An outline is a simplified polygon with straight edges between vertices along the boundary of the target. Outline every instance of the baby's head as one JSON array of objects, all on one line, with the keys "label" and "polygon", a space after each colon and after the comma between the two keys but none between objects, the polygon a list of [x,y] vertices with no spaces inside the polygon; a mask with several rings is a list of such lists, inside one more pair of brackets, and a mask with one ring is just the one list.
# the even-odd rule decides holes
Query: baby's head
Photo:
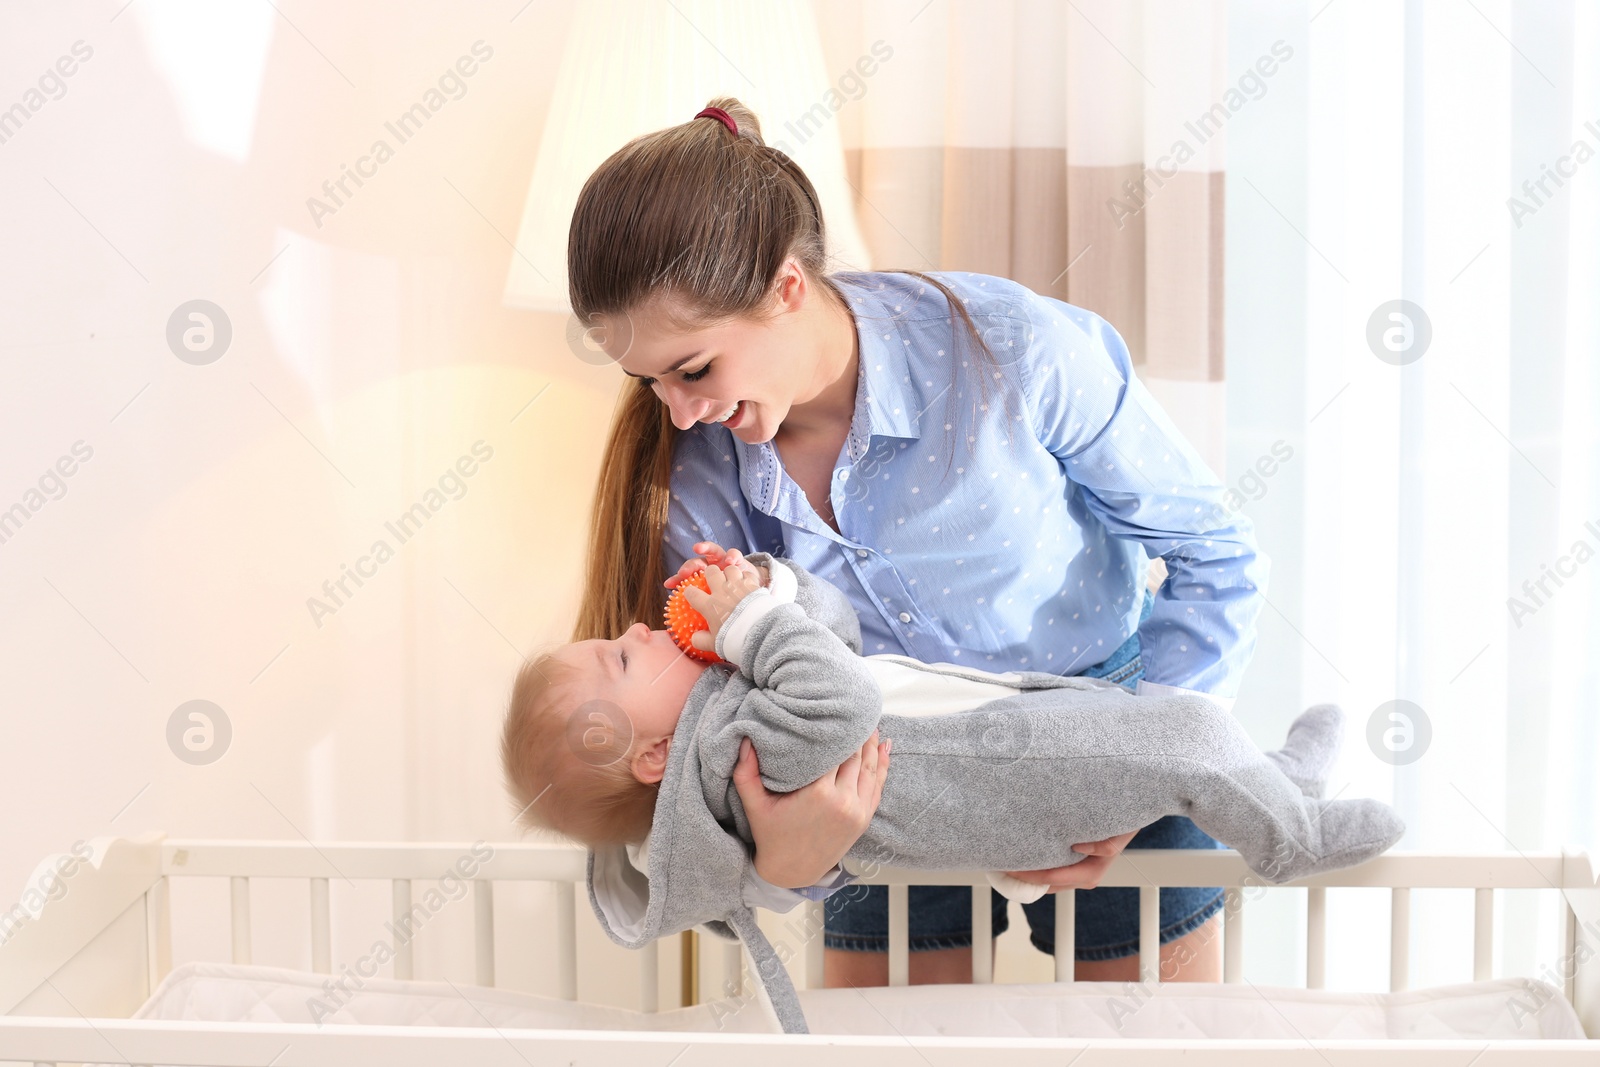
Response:
[{"label": "baby's head", "polygon": [[527,827],[552,830],[592,847],[640,841],[649,833],[658,787],[665,771],[672,737],[689,694],[706,665],[682,653],[666,630],[650,630],[640,622],[614,640],[589,640],[566,645],[527,660],[516,676],[503,730],[502,761],[508,787],[521,810],[517,820]]}]

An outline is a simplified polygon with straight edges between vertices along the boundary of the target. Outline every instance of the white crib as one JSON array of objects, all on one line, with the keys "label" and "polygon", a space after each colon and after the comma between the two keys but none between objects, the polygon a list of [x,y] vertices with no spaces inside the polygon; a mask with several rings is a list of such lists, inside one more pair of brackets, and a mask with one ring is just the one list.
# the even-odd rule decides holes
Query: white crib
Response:
[{"label": "white crib", "polygon": [[[47,902],[35,919],[5,928],[0,948],[0,1062],[225,1065],[508,1063],[657,1064],[812,1064],[824,1048],[843,1066],[874,1064],[926,1067],[948,1063],[1065,1064],[1225,1064],[1300,1065],[1422,1063],[1482,1065],[1600,1061],[1600,1043],[1583,1040],[1123,1040],[631,1031],[228,1023],[126,1018],[171,971],[172,879],[227,878],[231,887],[231,963],[251,963],[251,879],[302,879],[309,887],[310,955],[314,972],[335,974],[330,925],[330,877],[389,882],[395,923],[413,911],[413,882],[434,881],[474,847],[466,844],[369,844],[165,839],[99,840],[95,864],[76,869],[64,894]],[[1585,854],[1444,855],[1393,853],[1356,868],[1306,880],[1305,976],[1308,989],[1323,988],[1326,959],[1328,887],[1387,887],[1391,893],[1390,989],[1408,988],[1412,890],[1431,888],[1473,890],[1473,981],[1493,979],[1493,903],[1497,890],[1559,888],[1564,907],[1562,992],[1588,1034],[1600,1034],[1600,895],[1593,866]],[[557,883],[555,970],[561,998],[575,1000],[577,988],[577,914],[583,889],[584,853],[568,847],[495,843],[471,872],[476,985],[495,986],[495,882]],[[1141,894],[1141,972],[1156,981],[1158,886],[1227,886],[1223,947],[1225,983],[1244,982],[1243,895],[1258,883],[1234,852],[1142,852],[1114,863],[1103,885],[1137,886]],[[890,985],[907,981],[907,887],[912,884],[987,886],[981,875],[884,869],[865,881],[890,886]],[[1072,989],[1073,893],[1057,894],[1057,981]],[[973,981],[992,981],[988,893],[975,892]],[[639,954],[643,1012],[659,1010],[657,950]],[[807,988],[821,988],[821,937],[805,942],[803,971]],[[395,979],[413,978],[412,947],[397,946],[392,964]],[[69,990],[72,1015],[40,1015],[41,1005],[66,1000]],[[805,922],[820,929],[819,904]]]}]

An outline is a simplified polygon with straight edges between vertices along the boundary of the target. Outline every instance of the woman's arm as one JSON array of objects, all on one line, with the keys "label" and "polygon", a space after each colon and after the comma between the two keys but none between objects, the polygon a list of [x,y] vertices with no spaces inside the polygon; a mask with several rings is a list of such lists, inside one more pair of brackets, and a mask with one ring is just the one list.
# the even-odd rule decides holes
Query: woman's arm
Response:
[{"label": "woman's arm", "polygon": [[[1164,559],[1169,575],[1139,632],[1146,672],[1139,689],[1194,691],[1227,705],[1254,648],[1255,629],[1269,564],[1257,548],[1249,520],[1230,509],[1222,485],[1135,374],[1124,341],[1105,319],[1052,298],[1038,297],[1027,306],[1028,346],[1019,367],[1031,427],[1040,444],[1056,456],[1066,477],[1084,489],[1083,501],[1113,536],[1140,542],[1148,555]],[[1089,859],[1055,870],[1005,872],[1021,880],[1063,888],[1094,888],[1134,835],[1130,833],[1073,847]]]},{"label": "woman's arm", "polygon": [[1073,845],[1073,850],[1090,858],[1069,866],[1038,871],[1017,871],[1003,872],[1022,881],[1048,885],[1050,894],[1062,889],[1092,889],[1097,887],[1112,861],[1123,851],[1138,831],[1134,831],[1100,841]]},{"label": "woman's arm", "polygon": [[1164,559],[1170,576],[1157,593],[1152,613],[1139,628],[1147,685],[1187,690],[1230,700],[1253,651],[1269,563],[1257,547],[1251,521],[1231,506],[1229,493],[1135,374],[1124,341],[1104,319],[1051,298],[1039,297],[1029,305],[1034,340],[1020,367],[1032,427],[1041,444],[1057,457],[1067,478],[1084,489],[1083,502],[1113,536],[1140,543],[1148,555]]},{"label": "woman's arm", "polygon": [[763,786],[754,747],[745,739],[732,777],[749,821],[756,848],[754,863],[757,874],[773,885],[791,889],[823,883],[868,826],[877,809],[889,767],[889,742],[880,742],[875,730],[860,750],[845,760],[835,772],[826,774],[810,784],[790,793],[772,793]]}]

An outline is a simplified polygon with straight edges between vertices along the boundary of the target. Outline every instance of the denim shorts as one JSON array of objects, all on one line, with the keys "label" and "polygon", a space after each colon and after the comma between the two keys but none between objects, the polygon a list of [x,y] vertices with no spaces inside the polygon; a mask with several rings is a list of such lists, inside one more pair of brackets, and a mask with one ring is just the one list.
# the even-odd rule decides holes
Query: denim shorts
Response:
[{"label": "denim shorts", "polygon": [[[1138,890],[1131,886],[1077,891],[1075,911],[1075,959],[1082,961],[1110,960],[1135,955],[1139,946]],[[826,948],[874,952],[887,952],[888,896],[886,887],[850,884],[824,900],[824,944]],[[953,886],[911,886],[908,893],[909,949],[913,951],[971,947],[971,888]],[[1224,894],[1222,887],[1161,888],[1160,893],[1160,941],[1165,944],[1198,928],[1223,908]],[[1222,846],[1184,817],[1168,816],[1140,830],[1127,847],[1216,849]],[[1133,687],[1144,674],[1137,631],[1104,662],[1080,673]],[[1030,925],[1030,943],[1046,954],[1054,954],[1055,896],[1050,894],[1021,907]],[[1007,899],[990,889],[993,934],[997,936],[1008,928]],[[1146,591],[1140,621],[1150,615],[1154,598]]]}]

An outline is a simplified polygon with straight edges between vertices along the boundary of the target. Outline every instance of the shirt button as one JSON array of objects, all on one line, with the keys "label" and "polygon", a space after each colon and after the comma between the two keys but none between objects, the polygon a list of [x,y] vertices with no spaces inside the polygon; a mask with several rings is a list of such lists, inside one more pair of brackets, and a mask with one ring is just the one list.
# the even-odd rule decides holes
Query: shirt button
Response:
[{"label": "shirt button", "polygon": [[911,621],[911,617],[908,613],[902,612],[898,616],[901,623],[908,623]]},{"label": "shirt button", "polygon": [[840,470],[837,475],[840,481],[848,481],[849,474],[849,470]]},{"label": "shirt button", "polygon": [[865,558],[869,555],[868,551],[864,549],[856,549],[858,557]]}]

